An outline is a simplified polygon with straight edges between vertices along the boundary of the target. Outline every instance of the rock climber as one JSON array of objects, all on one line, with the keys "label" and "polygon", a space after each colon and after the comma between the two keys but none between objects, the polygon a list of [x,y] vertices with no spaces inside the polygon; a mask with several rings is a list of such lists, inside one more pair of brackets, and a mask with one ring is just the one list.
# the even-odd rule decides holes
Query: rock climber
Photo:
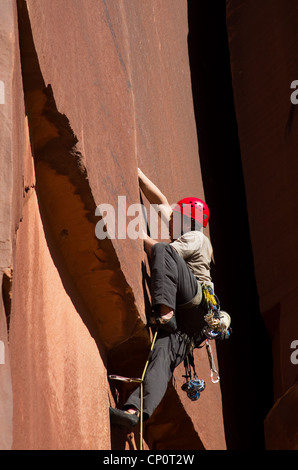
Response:
[{"label": "rock climber", "polygon": [[[144,248],[150,259],[151,271],[151,298],[152,310],[155,322],[159,330],[155,344],[151,354],[143,385],[144,389],[143,416],[144,421],[149,418],[162,400],[174,370],[186,357],[193,348],[199,346],[206,337],[206,306],[204,301],[203,286],[210,288],[212,293],[214,288],[210,273],[210,266],[212,258],[212,247],[209,238],[203,234],[203,230],[207,225],[209,218],[209,209],[205,202],[197,198],[184,198],[172,207],[160,189],[138,168],[138,176],[140,188],[150,204],[157,205],[162,218],[169,223],[170,243],[159,242],[144,233]],[[140,391],[138,387],[129,397],[122,410],[110,408],[111,424],[134,426],[139,422],[140,402]],[[216,323],[218,329],[219,325],[224,336],[227,332],[230,325],[230,318],[227,313],[220,311],[220,316]]]}]

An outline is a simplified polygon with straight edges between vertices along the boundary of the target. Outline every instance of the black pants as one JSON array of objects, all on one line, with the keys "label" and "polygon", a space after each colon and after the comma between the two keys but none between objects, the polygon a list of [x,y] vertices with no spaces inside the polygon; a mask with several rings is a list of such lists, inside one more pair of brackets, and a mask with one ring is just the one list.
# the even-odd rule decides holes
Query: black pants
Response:
[{"label": "black pants", "polygon": [[172,246],[166,243],[157,243],[152,247],[151,256],[151,298],[153,310],[157,304],[163,304],[168,306],[175,310],[177,305],[184,304],[192,299],[196,295],[197,289],[197,280],[185,262],[178,254]]},{"label": "black pants", "polygon": [[[197,281],[185,262],[169,244],[163,243],[158,243],[153,246],[151,254],[151,295],[153,308],[160,304],[164,304],[176,311],[178,305],[184,304],[190,301],[197,293]],[[179,331],[171,334],[159,331],[151,356],[144,380],[143,387],[143,402],[144,419],[149,418],[161,401],[166,391],[168,384],[172,377],[174,369],[183,361],[189,351],[189,342],[186,335],[181,334],[183,331],[183,311],[181,317],[177,316]],[[124,406],[125,409],[133,406],[140,410],[140,386],[131,395]],[[186,316],[191,312],[185,312]]]}]

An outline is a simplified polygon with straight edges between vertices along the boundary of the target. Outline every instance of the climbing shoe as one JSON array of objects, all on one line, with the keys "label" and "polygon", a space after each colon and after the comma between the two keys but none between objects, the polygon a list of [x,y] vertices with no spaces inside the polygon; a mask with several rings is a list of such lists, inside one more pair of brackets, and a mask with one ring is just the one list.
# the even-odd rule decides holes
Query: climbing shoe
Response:
[{"label": "climbing shoe", "polygon": [[139,413],[137,412],[133,414],[131,414],[122,410],[117,409],[110,407],[109,410],[110,414],[110,418],[111,424],[116,425],[124,426],[128,427],[132,427],[137,425],[139,421]]},{"label": "climbing shoe", "polygon": [[174,315],[169,319],[167,320],[162,318],[161,316],[157,316],[156,319],[156,324],[162,329],[169,333],[174,333],[177,329],[177,324],[175,315]]}]

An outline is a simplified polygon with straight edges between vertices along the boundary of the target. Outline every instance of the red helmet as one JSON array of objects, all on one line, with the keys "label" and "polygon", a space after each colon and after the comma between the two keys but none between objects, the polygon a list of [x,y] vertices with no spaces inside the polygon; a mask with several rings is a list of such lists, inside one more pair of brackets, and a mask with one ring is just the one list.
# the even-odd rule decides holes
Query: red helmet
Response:
[{"label": "red helmet", "polygon": [[197,221],[202,224],[205,229],[209,220],[209,209],[207,205],[203,200],[193,197],[189,197],[181,200],[173,207],[173,211],[179,212]]}]

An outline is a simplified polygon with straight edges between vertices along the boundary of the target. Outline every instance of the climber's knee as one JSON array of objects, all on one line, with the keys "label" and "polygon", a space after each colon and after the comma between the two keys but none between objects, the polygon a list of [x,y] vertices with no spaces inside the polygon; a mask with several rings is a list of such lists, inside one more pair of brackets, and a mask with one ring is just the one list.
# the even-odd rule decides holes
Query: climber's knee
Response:
[{"label": "climber's knee", "polygon": [[163,252],[169,245],[168,243],[162,242],[158,242],[153,245],[151,251],[151,255],[152,255]]}]

